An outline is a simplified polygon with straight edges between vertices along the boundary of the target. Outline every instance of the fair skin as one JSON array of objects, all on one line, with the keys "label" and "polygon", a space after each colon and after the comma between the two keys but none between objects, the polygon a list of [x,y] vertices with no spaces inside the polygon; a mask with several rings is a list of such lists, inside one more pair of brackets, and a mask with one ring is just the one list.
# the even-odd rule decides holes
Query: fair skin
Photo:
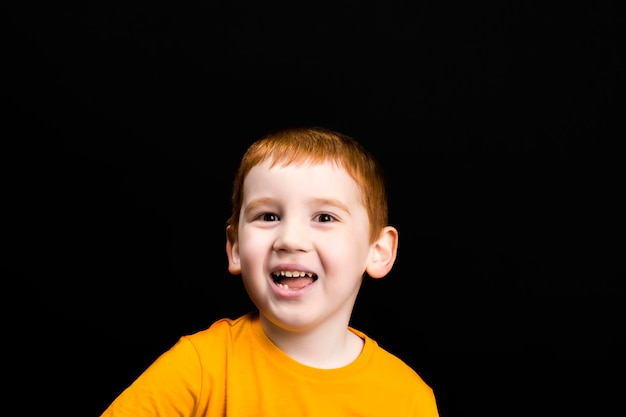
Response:
[{"label": "fair skin", "polygon": [[[342,168],[330,163],[270,167],[269,161],[252,168],[245,180],[238,236],[232,236],[232,231],[227,230],[227,252],[230,272],[235,275],[241,274],[244,285],[250,297],[259,310],[262,327],[270,339],[289,356],[304,364],[320,368],[336,368],[348,364],[358,356],[364,342],[347,328],[365,271],[371,278],[382,278],[391,270],[396,257],[398,238],[397,230],[390,226],[384,228],[375,242],[369,242],[369,221],[357,184]],[[280,271],[283,276],[280,280],[274,276]]]}]

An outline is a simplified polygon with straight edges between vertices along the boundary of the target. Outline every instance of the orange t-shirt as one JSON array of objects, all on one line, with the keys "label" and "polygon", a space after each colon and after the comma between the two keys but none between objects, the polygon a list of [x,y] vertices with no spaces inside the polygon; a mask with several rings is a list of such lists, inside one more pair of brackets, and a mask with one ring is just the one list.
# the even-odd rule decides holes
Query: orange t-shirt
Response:
[{"label": "orange t-shirt", "polygon": [[255,416],[344,417],[348,416],[403,417],[439,417],[433,390],[408,365],[382,348],[373,339],[354,329],[350,329],[365,341],[360,357],[346,366],[334,369],[319,369],[304,365],[292,359],[273,344],[263,331],[257,313],[249,313],[235,320],[221,319],[207,329],[182,338],[169,350],[163,354],[111,403],[102,415],[115,417],[172,416],[246,417]]}]

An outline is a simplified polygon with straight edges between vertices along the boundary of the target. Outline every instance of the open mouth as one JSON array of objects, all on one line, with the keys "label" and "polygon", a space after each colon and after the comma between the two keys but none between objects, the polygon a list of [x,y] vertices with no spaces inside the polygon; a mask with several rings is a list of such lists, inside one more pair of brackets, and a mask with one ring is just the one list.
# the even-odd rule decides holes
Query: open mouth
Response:
[{"label": "open mouth", "polygon": [[272,278],[276,285],[281,288],[285,290],[298,290],[310,285],[318,279],[317,275],[311,273],[299,271],[278,271],[272,273]]}]

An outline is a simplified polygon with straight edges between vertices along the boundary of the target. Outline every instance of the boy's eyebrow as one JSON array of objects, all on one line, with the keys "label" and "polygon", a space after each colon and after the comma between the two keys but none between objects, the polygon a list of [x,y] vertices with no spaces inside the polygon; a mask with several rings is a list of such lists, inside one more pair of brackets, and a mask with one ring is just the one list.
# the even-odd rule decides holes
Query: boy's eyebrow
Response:
[{"label": "boy's eyebrow", "polygon": [[348,207],[344,203],[339,200],[330,198],[318,198],[312,200],[318,205],[328,205],[332,206],[337,207],[342,210],[349,213],[350,211]]},{"label": "boy's eyebrow", "polygon": [[257,207],[271,203],[274,199],[267,197],[263,197],[265,198],[260,198],[253,200],[244,207],[245,211],[253,210]]},{"label": "boy's eyebrow", "polygon": [[[317,205],[321,205],[332,206],[337,207],[342,210],[349,213],[350,211],[347,205],[337,199],[329,198],[316,198],[311,201]],[[275,201],[273,198],[267,197],[263,197],[250,201],[245,207],[245,211],[253,210],[257,207],[272,203]]]}]

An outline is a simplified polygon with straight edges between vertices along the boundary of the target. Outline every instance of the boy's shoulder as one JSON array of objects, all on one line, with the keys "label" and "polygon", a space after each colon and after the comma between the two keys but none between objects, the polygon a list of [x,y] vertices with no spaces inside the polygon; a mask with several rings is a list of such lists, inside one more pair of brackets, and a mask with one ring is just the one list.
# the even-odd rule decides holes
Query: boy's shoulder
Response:
[{"label": "boy's shoulder", "polygon": [[247,331],[247,327],[252,321],[254,317],[254,313],[248,313],[246,314],[234,319],[230,318],[221,318],[216,320],[207,328],[185,336],[183,338],[195,343],[200,343],[222,337],[229,338],[233,337],[242,332]]}]

